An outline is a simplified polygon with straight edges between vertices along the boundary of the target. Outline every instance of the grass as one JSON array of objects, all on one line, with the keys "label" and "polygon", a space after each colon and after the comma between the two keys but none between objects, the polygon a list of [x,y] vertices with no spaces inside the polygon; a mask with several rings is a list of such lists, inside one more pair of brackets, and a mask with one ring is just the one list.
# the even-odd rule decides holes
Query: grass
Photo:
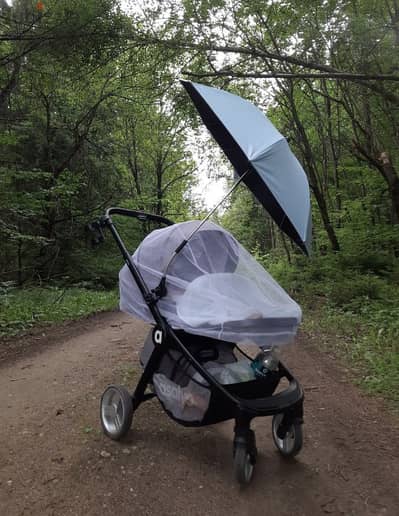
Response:
[{"label": "grass", "polygon": [[65,289],[57,287],[34,287],[21,289],[5,289],[0,292],[0,336],[10,336],[19,334],[38,324],[50,324],[70,320],[78,319],[96,312],[114,309],[118,303],[118,295],[116,291],[97,291],[75,287]]},{"label": "grass", "polygon": [[291,266],[280,260],[273,263],[264,260],[265,266],[278,281],[286,288],[302,307],[304,317],[302,328],[316,344],[319,349],[333,352],[355,372],[359,383],[363,389],[372,394],[382,396],[399,408],[399,288],[398,275],[393,273],[384,275],[340,265],[329,257],[313,259],[313,263]]},{"label": "grass", "polygon": [[303,328],[313,339],[317,339],[318,344],[323,350],[327,349],[334,352],[351,367],[356,369],[359,384],[369,393],[380,395],[399,406],[399,318],[398,309],[383,309],[376,303],[365,300],[362,313],[356,313],[327,306],[306,309],[306,303],[304,303],[304,311],[305,315]]},{"label": "grass", "polygon": [[350,367],[355,370],[358,382],[365,390],[374,395],[380,395],[399,406],[399,350],[398,339],[388,322],[385,327],[379,327],[374,321],[349,312],[341,311],[330,307],[312,308],[307,309],[304,303],[304,316],[303,329],[316,344],[319,349],[331,351]]}]

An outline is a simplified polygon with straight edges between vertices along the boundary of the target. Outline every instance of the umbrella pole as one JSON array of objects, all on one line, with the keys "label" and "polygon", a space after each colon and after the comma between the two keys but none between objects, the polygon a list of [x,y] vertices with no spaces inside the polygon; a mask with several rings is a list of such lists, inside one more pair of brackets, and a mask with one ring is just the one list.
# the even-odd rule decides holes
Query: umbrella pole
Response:
[{"label": "umbrella pole", "polygon": [[155,303],[167,294],[166,285],[166,277],[168,269],[175,258],[178,254],[185,246],[189,241],[209,219],[216,211],[228,197],[238,186],[243,180],[247,176],[251,169],[249,167],[239,178],[230,189],[227,193],[222,199],[207,215],[189,236],[181,242],[181,244],[177,247],[168,263],[165,268],[161,279],[159,284],[156,288],[152,289],[153,298],[153,302]]},{"label": "umbrella pole", "polygon": [[199,226],[187,237],[186,242],[187,243],[196,232],[202,227],[224,202],[237,187],[242,181],[246,176],[249,173],[250,169],[247,169],[239,178],[230,189],[227,193],[221,200],[206,216],[201,222]]},{"label": "umbrella pole", "polygon": [[160,284],[158,288],[160,292],[164,291],[164,284],[166,279],[166,275],[169,267],[177,255],[184,247],[189,241],[200,229],[209,219],[224,202],[243,180],[251,170],[249,167],[239,178],[230,189],[222,199],[206,216],[190,235],[177,247],[167,265],[164,271]]}]

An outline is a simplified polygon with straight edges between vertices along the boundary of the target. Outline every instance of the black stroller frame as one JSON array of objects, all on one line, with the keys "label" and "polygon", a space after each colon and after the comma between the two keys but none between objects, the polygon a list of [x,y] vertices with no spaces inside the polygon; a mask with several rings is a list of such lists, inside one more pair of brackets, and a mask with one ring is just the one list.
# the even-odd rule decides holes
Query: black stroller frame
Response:
[{"label": "black stroller frame", "polygon": [[[140,211],[121,208],[109,208],[103,217],[89,225],[89,229],[94,233],[93,243],[98,244],[104,240],[103,228],[108,228],[116,242],[127,265],[155,321],[155,326],[152,332],[153,350],[132,395],[123,387],[112,385],[105,390],[101,400],[101,421],[104,433],[114,440],[120,440],[129,430],[132,422],[133,412],[144,402],[156,396],[155,391],[147,392],[147,388],[152,387],[152,377],[156,373],[162,359],[170,349],[178,350],[192,367],[208,382],[211,393],[209,409],[202,422],[187,422],[176,419],[165,409],[169,416],[185,426],[203,426],[230,419],[235,419],[233,450],[235,476],[240,484],[247,484],[251,481],[257,454],[255,435],[250,426],[253,417],[273,416],[272,428],[275,445],[283,456],[291,457],[297,454],[302,446],[303,401],[304,397],[303,391],[299,383],[280,360],[277,372],[272,372],[269,378],[236,384],[222,385],[201,364],[201,354],[196,353],[199,342],[203,342],[205,347],[220,341],[189,334],[181,330],[174,330],[160,312],[157,303],[161,294],[158,289],[149,290],[140,272],[133,261],[112,220],[112,214],[135,218],[142,222],[149,221],[165,225],[175,224],[167,218]],[[288,379],[288,387],[280,392],[273,394],[282,378]],[[236,349],[245,354],[236,344],[226,343]],[[192,341],[197,344],[195,350],[191,346]]]}]

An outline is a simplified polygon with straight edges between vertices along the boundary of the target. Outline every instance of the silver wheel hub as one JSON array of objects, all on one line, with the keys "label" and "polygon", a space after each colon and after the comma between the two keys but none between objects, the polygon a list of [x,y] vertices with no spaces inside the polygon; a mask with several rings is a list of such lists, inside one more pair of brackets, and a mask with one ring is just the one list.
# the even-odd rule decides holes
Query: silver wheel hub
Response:
[{"label": "silver wheel hub", "polygon": [[245,468],[244,473],[246,481],[249,482],[252,476],[254,466],[253,466],[251,457],[249,453],[247,453],[245,464]]},{"label": "silver wheel hub", "polygon": [[111,434],[113,434],[119,431],[123,423],[124,417],[125,416],[124,411],[123,403],[121,397],[119,393],[116,389],[108,389],[104,394],[102,401],[101,408],[101,415],[103,424],[107,431]]},{"label": "silver wheel hub", "polygon": [[283,414],[279,414],[274,421],[273,427],[273,431],[276,443],[280,450],[281,450],[285,453],[289,454],[293,449],[295,445],[295,430],[293,425],[290,425],[285,435],[282,439],[278,437],[277,432],[283,418]]}]

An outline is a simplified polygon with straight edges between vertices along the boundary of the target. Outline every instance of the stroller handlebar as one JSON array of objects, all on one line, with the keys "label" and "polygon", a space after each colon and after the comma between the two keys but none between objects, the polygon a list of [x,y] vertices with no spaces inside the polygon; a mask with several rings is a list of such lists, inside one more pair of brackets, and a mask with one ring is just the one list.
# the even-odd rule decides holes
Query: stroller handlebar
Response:
[{"label": "stroller handlebar", "polygon": [[175,224],[170,220],[161,216],[152,214],[137,210],[132,210],[124,208],[112,207],[107,209],[104,216],[88,225],[88,228],[93,234],[92,244],[97,245],[104,241],[104,236],[103,229],[107,228],[111,233],[120,250],[126,264],[133,276],[154,318],[163,330],[165,325],[164,320],[160,313],[156,304],[157,298],[153,291],[148,288],[139,270],[134,263],[131,256],[116,228],[112,220],[112,215],[119,215],[136,218],[142,222],[151,221],[169,226]]},{"label": "stroller handlebar", "polygon": [[157,215],[138,210],[133,210],[124,208],[112,207],[107,209],[105,215],[102,219],[105,223],[112,215],[120,215],[129,217],[136,218],[142,222],[151,221],[160,223],[169,226],[174,224],[174,222],[164,217]]},{"label": "stroller handlebar", "polygon": [[113,226],[111,215],[120,215],[138,219],[141,222],[151,221],[169,226],[174,224],[174,222],[164,217],[142,211],[116,207],[111,207],[106,210],[105,215],[89,224],[87,227],[93,234],[92,241],[92,245],[96,246],[102,243],[104,240],[103,228]]}]

